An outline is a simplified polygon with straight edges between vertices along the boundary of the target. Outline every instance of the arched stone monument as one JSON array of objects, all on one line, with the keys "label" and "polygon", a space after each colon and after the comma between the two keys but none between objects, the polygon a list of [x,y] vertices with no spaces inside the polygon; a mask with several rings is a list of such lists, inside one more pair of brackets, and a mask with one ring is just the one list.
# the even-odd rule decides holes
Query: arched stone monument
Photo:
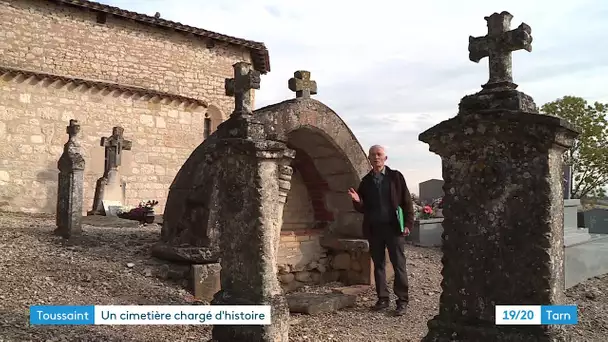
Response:
[{"label": "arched stone monument", "polygon": [[289,191],[293,172],[300,173],[306,184],[308,201],[314,209],[314,222],[303,232],[321,231],[324,236],[352,238],[362,238],[360,216],[354,211],[347,193],[348,188],[357,186],[360,180],[370,169],[366,154],[353,134],[340,117],[323,103],[310,98],[310,94],[316,94],[316,84],[305,71],[297,71],[288,86],[296,93],[296,98],[262,108],[251,113],[249,90],[259,88],[259,76],[244,63],[236,63],[235,78],[226,81],[227,94],[236,97],[235,113],[194,151],[177,174],[170,188],[164,215],[161,241],[154,249],[154,255],[167,260],[191,264],[211,265],[221,261],[221,291],[215,293],[214,304],[268,304],[273,306],[273,325],[269,327],[214,327],[214,339],[238,341],[242,338],[264,341],[287,341],[287,323],[280,320],[288,313],[277,277],[278,269],[277,262],[284,205]]}]

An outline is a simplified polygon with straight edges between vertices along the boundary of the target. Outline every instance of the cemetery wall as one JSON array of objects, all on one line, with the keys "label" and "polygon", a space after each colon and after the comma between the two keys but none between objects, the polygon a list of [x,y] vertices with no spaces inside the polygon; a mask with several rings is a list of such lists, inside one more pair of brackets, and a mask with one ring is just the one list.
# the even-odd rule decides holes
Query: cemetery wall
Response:
[{"label": "cemetery wall", "polygon": [[[163,211],[168,187],[182,164],[195,147],[203,141],[205,113],[211,117],[213,131],[233,109],[233,98],[225,96],[224,79],[233,75],[232,65],[238,61],[251,61],[250,53],[241,48],[218,43],[210,49],[202,39],[107,15],[107,23],[97,24],[95,11],[88,12],[46,1],[25,0],[16,2],[0,0],[0,67],[74,78],[77,84],[60,85],[29,80],[0,78],[0,210],[54,213],[56,197],[57,161],[68,138],[65,129],[70,119],[78,119],[82,126],[83,150],[87,165],[85,180],[85,210],[91,209],[96,179],[103,175],[104,149],[99,146],[101,137],[110,136],[113,126],[121,125],[125,130],[125,138],[133,141],[132,151],[125,151],[120,171],[127,181],[127,205],[136,205],[142,200],[159,199],[158,212]],[[178,103],[161,104],[114,90],[113,85],[117,88],[131,86],[190,98],[210,107],[186,107]],[[81,80],[103,82],[111,85],[105,92],[76,86]]]}]

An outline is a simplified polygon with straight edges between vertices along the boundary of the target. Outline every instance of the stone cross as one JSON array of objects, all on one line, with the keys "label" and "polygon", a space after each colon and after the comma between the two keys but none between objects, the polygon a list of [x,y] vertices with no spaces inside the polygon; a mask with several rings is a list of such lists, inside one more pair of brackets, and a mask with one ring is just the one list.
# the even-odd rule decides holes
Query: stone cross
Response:
[{"label": "stone cross", "polygon": [[123,136],[125,130],[121,127],[117,126],[112,128],[112,135],[109,137],[102,137],[100,145],[105,148],[105,162],[103,175],[97,180],[93,204],[93,208],[90,214],[97,215],[103,215],[105,211],[103,204],[103,200],[108,200],[124,202],[125,199],[124,186],[120,184],[118,173],[118,168],[121,164],[122,155],[122,151],[127,150],[131,150],[133,141],[125,140]]},{"label": "stone cross", "polygon": [[66,134],[67,132],[69,138],[68,139],[69,141],[73,141],[77,140],[77,136],[80,132],[80,125],[79,125],[77,120],[71,119],[69,122],[69,126],[66,127]]},{"label": "stone cross", "polygon": [[80,126],[76,120],[71,119],[66,129],[66,131],[69,137],[68,141],[64,146],[64,150],[58,162],[59,173],[58,178],[57,206],[56,211],[56,223],[57,227],[54,233],[67,239],[80,236],[82,231],[81,223],[83,204],[83,189],[85,161],[80,150],[80,143],[78,137],[80,130]]},{"label": "stone cross", "polygon": [[[253,341],[260,342],[289,342],[289,308],[277,275],[278,251],[285,199],[289,190],[291,177],[293,171],[290,166],[295,156],[295,151],[291,149],[283,142],[269,139],[266,134],[246,134],[236,137],[227,132],[234,129],[229,123],[242,122],[248,125],[257,118],[252,115],[246,115],[239,117],[232,117],[219,127],[217,147],[214,152],[217,156],[210,167],[219,171],[215,177],[219,191],[215,192],[212,199],[213,225],[219,228],[220,274],[221,290],[214,295],[211,305],[266,305],[270,307],[270,325],[214,325],[212,332],[212,340],[219,342]],[[230,190],[235,188],[246,189],[245,193]],[[226,172],[237,168],[239,172]],[[262,133],[266,126],[261,124]]]},{"label": "stone cross", "polygon": [[[498,342],[521,341],[567,341],[561,326],[496,325],[496,319],[505,314],[496,310],[496,305],[565,305],[563,187],[562,178],[563,154],[573,143],[578,133],[572,125],[558,118],[530,112],[535,106],[532,98],[507,84],[464,97],[461,101],[458,115],[442,122],[420,134],[419,140],[428,143],[431,151],[441,156],[445,194],[444,198],[442,246],[442,294],[439,301],[439,313],[428,322],[428,332],[422,342],[453,341],[489,341]],[[484,38],[484,53],[490,54],[491,82],[509,83],[511,62],[509,52],[515,50],[516,42],[522,46],[529,46],[529,30],[526,25],[515,31],[505,32],[511,15],[505,12],[487,18],[491,34]]]},{"label": "stone cross", "polygon": [[113,127],[112,134],[110,137],[102,137],[101,142],[101,146],[105,148],[105,161],[104,176],[107,176],[110,170],[116,170],[121,164],[121,158],[123,150],[131,150],[132,146],[132,141],[126,140],[123,138],[124,130],[122,127]]},{"label": "stone cross", "polygon": [[308,71],[301,70],[294,72],[294,78],[289,79],[288,85],[290,90],[296,92],[296,98],[310,98],[310,95],[317,95],[317,86],[316,81],[310,79],[310,72]]},{"label": "stone cross", "polygon": [[235,96],[235,108],[233,114],[240,115],[252,113],[253,101],[253,96],[252,89],[260,89],[260,83],[261,81],[259,72],[251,68],[250,63],[238,62],[233,65],[234,71],[234,78],[225,79],[225,84],[226,96]]},{"label": "stone cross", "polygon": [[516,29],[509,31],[511,21],[513,17],[510,13],[504,11],[484,18],[487,21],[488,33],[485,37],[469,37],[469,56],[470,60],[477,63],[484,57],[489,57],[489,80],[483,89],[506,88],[515,89],[517,85],[513,84],[512,71],[512,52],[523,49],[531,53],[532,45],[531,27],[523,23]]}]

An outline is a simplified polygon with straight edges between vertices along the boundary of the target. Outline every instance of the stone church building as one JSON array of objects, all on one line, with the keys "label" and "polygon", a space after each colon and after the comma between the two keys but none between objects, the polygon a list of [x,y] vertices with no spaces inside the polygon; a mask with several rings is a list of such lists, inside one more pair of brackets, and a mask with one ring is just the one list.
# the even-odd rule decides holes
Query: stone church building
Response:
[{"label": "stone church building", "polygon": [[82,127],[83,154],[86,160],[84,210],[91,210],[96,181],[104,172],[104,148],[100,146],[100,138],[111,136],[114,125],[124,127],[124,138],[132,141],[132,149],[123,153],[120,174],[125,184],[126,205],[136,205],[141,201],[154,199],[159,201],[158,212],[163,212],[169,187],[179,169],[194,149],[229,116],[234,107],[234,99],[225,95],[225,79],[233,76],[233,64],[240,61],[250,62],[262,75],[270,71],[268,51],[263,43],[233,37],[154,17],[82,0],[0,0],[0,211],[54,213],[56,203],[57,161],[67,140],[66,127],[70,119],[77,119]]},{"label": "stone church building", "polygon": [[[154,17],[82,0],[0,0],[0,211],[54,213],[56,208],[58,168],[57,163],[68,137],[65,129],[71,118],[79,121],[85,166],[84,212],[92,209],[96,182],[104,174],[105,153],[101,138],[111,137],[115,125],[122,127],[130,149],[123,151],[119,168],[126,205],[134,206],[145,200],[158,200],[157,213],[164,213],[161,249],[166,260],[180,259],[190,250],[215,249],[215,232],[205,219],[204,199],[212,192],[196,190],[216,171],[206,166],[207,153],[212,153],[218,125],[228,119],[235,106],[235,98],[226,95],[226,79],[234,77],[234,63],[246,62],[263,75],[270,71],[269,54],[263,43],[228,36]],[[316,89],[304,97],[296,84],[311,85],[309,72],[296,72],[289,82],[297,97],[256,110],[254,114],[270,129],[288,136],[288,146],[296,152],[292,165],[294,170],[284,208],[277,269],[285,290],[295,289],[305,283],[340,279],[347,283],[370,284],[373,280],[367,242],[361,239],[360,215],[354,211],[347,193],[370,169],[366,154],[352,132],[335,112],[310,96]],[[218,282],[212,271],[205,271],[208,277],[206,290],[194,292],[215,293]],[[184,257],[190,263],[217,270],[197,258]],[[286,86],[291,75],[285,75]]]}]

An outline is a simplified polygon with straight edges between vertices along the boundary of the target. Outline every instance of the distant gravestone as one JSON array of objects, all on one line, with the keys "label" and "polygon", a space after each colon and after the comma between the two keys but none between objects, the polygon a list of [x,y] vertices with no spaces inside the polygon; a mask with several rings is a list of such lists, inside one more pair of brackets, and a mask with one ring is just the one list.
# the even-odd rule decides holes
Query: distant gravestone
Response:
[{"label": "distant gravestone", "polygon": [[113,128],[111,137],[102,137],[100,146],[105,147],[105,154],[104,173],[102,177],[97,180],[92,211],[91,209],[90,214],[97,215],[110,215],[112,212],[106,212],[104,205],[104,201],[111,201],[115,207],[117,202],[124,206],[125,198],[124,185],[121,183],[118,169],[121,164],[123,150],[131,150],[132,142],[123,138],[124,129],[118,126]]},{"label": "distant gravestone", "polygon": [[589,234],[608,234],[608,209],[595,208],[590,210],[589,210],[582,213],[583,219],[584,227],[588,228]]},{"label": "distant gravestone", "polygon": [[428,322],[429,333],[423,338],[423,342],[456,341],[491,341],[495,342],[530,341],[565,341],[563,328],[559,326],[512,326],[496,325],[496,305],[544,305],[565,304],[564,287],[564,258],[563,219],[554,217],[556,210],[561,216],[563,204],[562,154],[572,145],[577,133],[572,125],[556,117],[540,114],[532,98],[516,89],[511,73],[511,52],[523,49],[531,52],[531,29],[526,23],[513,30],[509,30],[512,15],[508,11],[487,16],[488,36],[469,39],[469,58],[476,63],[483,57],[489,57],[490,77],[480,92],[462,98],[457,116],[442,122],[419,135],[420,140],[429,144],[429,149],[441,156],[446,193],[444,199],[443,278],[439,314]]},{"label": "distant gravestone", "polygon": [[429,204],[434,200],[444,196],[443,186],[445,181],[438,179],[431,179],[426,181],[419,183],[419,198],[421,202]]},{"label": "distant gravestone", "polygon": [[56,222],[57,227],[54,233],[67,239],[80,236],[82,231],[83,187],[85,161],[81,153],[81,148],[79,139],[80,127],[77,120],[70,120],[66,130],[69,138],[64,146],[64,150],[58,162],[59,175],[58,176],[58,190],[57,199]]}]

